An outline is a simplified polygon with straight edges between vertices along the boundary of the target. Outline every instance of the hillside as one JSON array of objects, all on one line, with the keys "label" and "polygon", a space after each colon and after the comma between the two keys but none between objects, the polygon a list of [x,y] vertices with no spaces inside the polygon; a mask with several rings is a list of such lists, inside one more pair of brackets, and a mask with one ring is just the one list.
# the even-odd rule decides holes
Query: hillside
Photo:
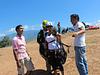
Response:
[{"label": "hillside", "polygon": [[[86,31],[86,35],[87,51],[87,57],[89,69],[89,75],[100,75],[100,34],[99,36],[100,32],[100,28],[99,30],[94,30]],[[0,48],[0,75],[17,75],[16,66],[12,51],[12,48],[10,47],[6,48]],[[48,73],[45,70],[45,62],[41,56],[40,55],[38,51],[38,44],[34,41],[32,41],[27,44],[28,51],[30,55],[32,58],[32,60],[36,69],[33,73],[33,75],[49,75],[45,73]],[[64,63],[65,75],[78,75],[77,69],[75,65],[74,55],[73,44],[73,38],[71,37],[71,33],[67,33],[69,34],[66,34],[62,36],[62,40],[64,43],[72,45],[72,47],[70,49],[70,53],[68,54],[68,58],[65,64]]]}]

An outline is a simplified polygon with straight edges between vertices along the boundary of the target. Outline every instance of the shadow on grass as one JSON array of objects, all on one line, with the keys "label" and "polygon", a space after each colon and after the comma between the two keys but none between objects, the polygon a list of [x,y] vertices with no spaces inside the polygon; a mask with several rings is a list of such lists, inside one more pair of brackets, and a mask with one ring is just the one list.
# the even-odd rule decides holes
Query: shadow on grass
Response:
[{"label": "shadow on grass", "polygon": [[53,75],[47,72],[49,71],[47,71],[42,69],[39,69],[32,71],[30,75]]}]

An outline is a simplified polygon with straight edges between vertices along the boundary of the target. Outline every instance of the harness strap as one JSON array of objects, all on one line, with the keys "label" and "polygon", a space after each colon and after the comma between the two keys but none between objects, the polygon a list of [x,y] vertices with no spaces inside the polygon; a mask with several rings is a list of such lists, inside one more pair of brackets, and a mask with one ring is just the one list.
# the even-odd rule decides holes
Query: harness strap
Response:
[{"label": "harness strap", "polygon": [[55,41],[55,39],[49,42],[47,43],[51,43]]}]

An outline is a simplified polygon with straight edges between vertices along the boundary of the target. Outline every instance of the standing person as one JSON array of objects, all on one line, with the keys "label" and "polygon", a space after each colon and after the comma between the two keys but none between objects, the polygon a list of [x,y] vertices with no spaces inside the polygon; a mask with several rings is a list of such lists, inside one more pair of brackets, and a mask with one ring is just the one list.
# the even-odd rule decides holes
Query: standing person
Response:
[{"label": "standing person", "polygon": [[48,34],[46,26],[48,22],[48,20],[43,20],[42,24],[42,28],[44,28],[40,30],[37,36],[37,42],[39,45],[39,51],[41,56],[45,59],[46,63],[46,67],[48,72],[51,72],[51,67],[48,63],[47,56],[46,57],[47,52],[45,51],[47,51],[45,38]]},{"label": "standing person", "polygon": [[45,38],[47,34],[47,30],[46,25],[48,21],[47,20],[43,20],[42,24],[42,28],[44,28],[40,30],[37,36],[37,42],[39,45],[39,49],[40,53],[43,58],[45,57]]},{"label": "standing person", "polygon": [[75,38],[74,41],[75,57],[76,61],[76,65],[78,69],[80,75],[88,75],[88,68],[86,54],[86,49],[85,36],[85,25],[84,27],[83,23],[79,22],[79,16],[77,14],[72,14],[70,17],[72,25],[73,23],[74,31],[75,31],[72,36],[73,37]]},{"label": "standing person", "polygon": [[57,25],[58,29],[58,33],[60,33],[61,30],[60,23],[59,21]]},{"label": "standing person", "polygon": [[17,34],[13,39],[12,43],[14,56],[16,61],[18,73],[18,75],[24,75],[24,64],[25,66],[27,70],[27,71],[26,75],[30,75],[31,71],[35,70],[34,69],[34,66],[30,58],[28,53],[27,52],[26,46],[25,37],[23,35],[23,31],[24,29],[22,25],[18,25],[18,27],[17,25],[15,29],[17,33]]},{"label": "standing person", "polygon": [[[54,75],[58,75],[58,71],[60,70],[62,75],[64,75],[64,69],[62,64],[61,61],[60,57],[62,56],[60,55],[61,49],[60,51],[61,47],[59,43],[61,41],[61,37],[58,37],[57,34],[56,30],[51,27],[53,27],[51,23],[50,22],[47,26],[48,34],[46,37],[47,44],[48,48],[47,46],[48,50],[48,61],[51,66],[52,66],[54,73]],[[60,36],[60,35],[59,34],[59,36]]]}]

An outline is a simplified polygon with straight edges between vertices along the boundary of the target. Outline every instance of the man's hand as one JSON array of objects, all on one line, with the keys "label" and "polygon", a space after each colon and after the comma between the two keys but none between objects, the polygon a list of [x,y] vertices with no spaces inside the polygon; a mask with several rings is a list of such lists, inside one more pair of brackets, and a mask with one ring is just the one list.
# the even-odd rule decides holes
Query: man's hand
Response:
[{"label": "man's hand", "polygon": [[17,67],[20,68],[21,68],[21,63],[18,61],[16,61]]},{"label": "man's hand", "polygon": [[71,47],[71,45],[68,45],[68,47]]},{"label": "man's hand", "polygon": [[74,32],[72,35],[72,37],[76,37],[79,33],[78,32]]}]

